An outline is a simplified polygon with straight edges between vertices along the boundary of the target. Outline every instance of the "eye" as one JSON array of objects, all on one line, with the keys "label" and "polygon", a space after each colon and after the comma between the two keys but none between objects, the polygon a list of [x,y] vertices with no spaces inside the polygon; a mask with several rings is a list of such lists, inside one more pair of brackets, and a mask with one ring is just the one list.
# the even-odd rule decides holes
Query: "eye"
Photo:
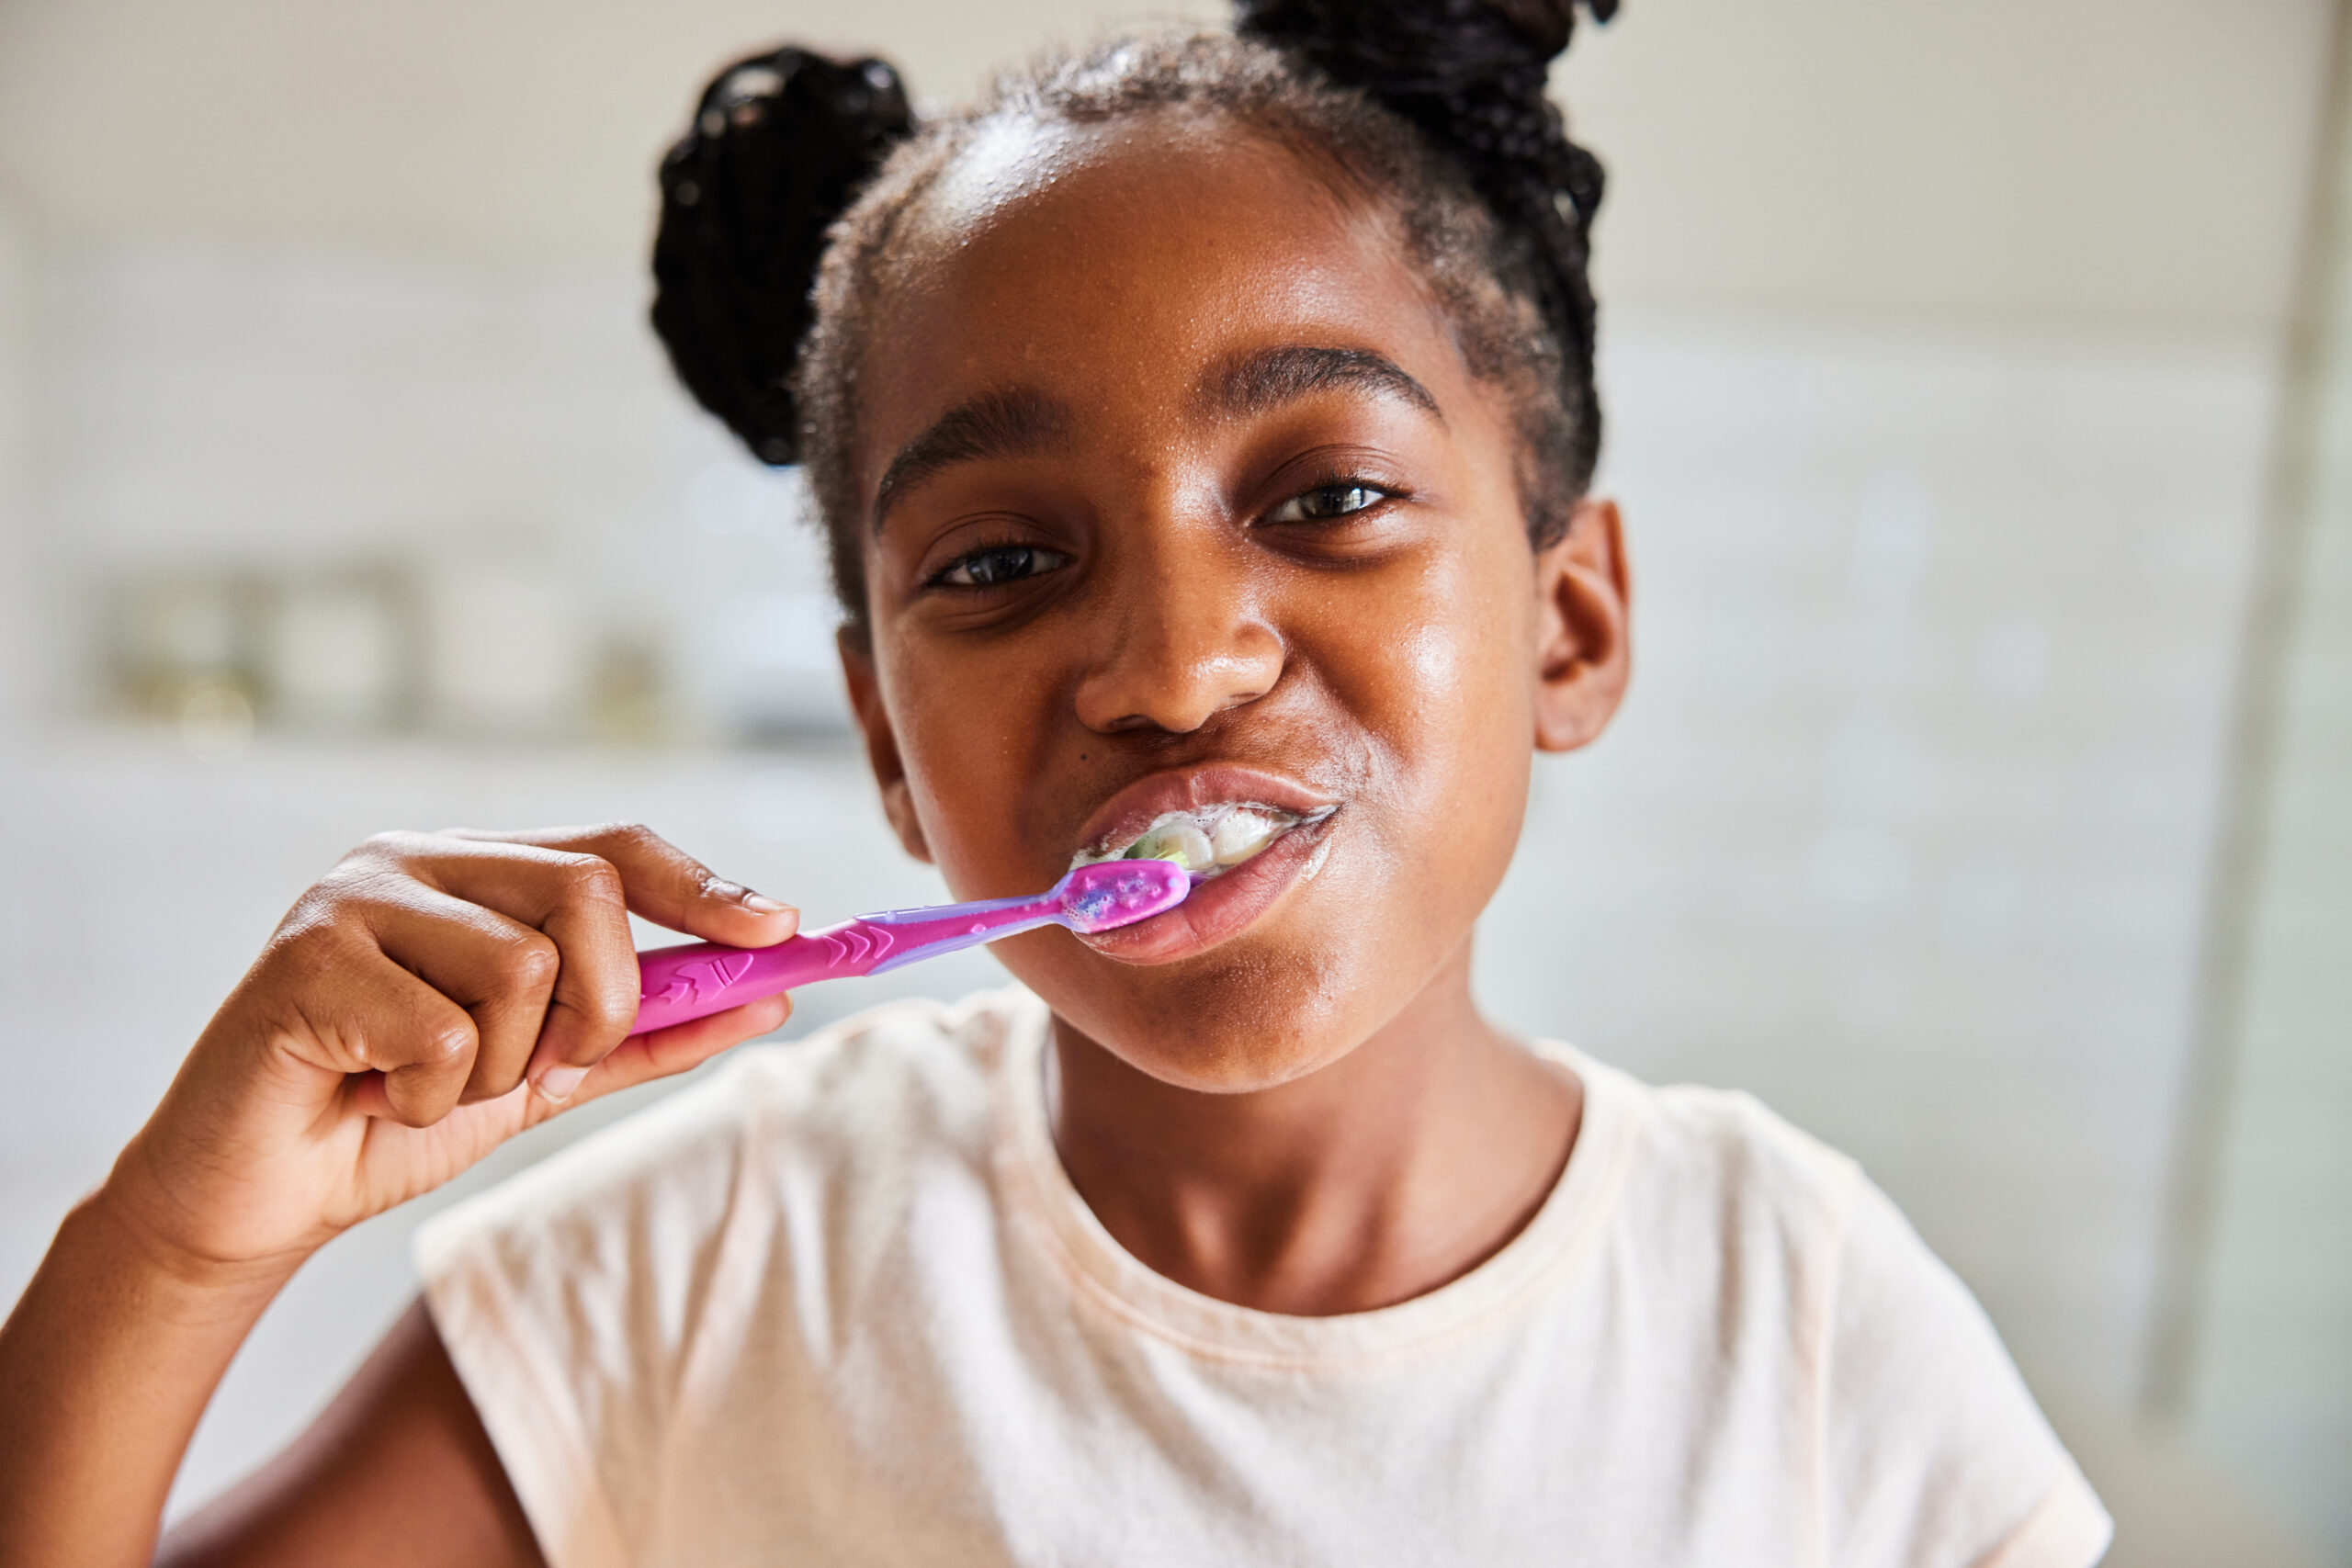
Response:
[{"label": "eye", "polygon": [[1362,481],[1345,479],[1323,483],[1282,503],[1267,515],[1268,523],[1312,523],[1337,520],[1365,511],[1390,498],[1390,492]]},{"label": "eye", "polygon": [[1048,573],[1069,564],[1067,554],[1040,547],[1009,544],[983,547],[958,558],[931,581],[933,586],[980,588],[998,586]]}]

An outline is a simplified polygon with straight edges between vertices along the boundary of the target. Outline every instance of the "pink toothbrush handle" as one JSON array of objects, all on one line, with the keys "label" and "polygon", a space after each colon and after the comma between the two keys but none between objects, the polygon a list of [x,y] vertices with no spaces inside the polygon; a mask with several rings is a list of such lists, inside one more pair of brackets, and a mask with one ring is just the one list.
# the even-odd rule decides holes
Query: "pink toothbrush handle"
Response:
[{"label": "pink toothbrush handle", "polygon": [[819,980],[870,975],[993,941],[1052,922],[1084,931],[1106,930],[1150,917],[1182,903],[1193,885],[1184,870],[1165,861],[1097,863],[1074,869],[1044,895],[876,912],[757,950],[695,942],[639,953],[640,998],[631,1034],[682,1023]]},{"label": "pink toothbrush handle", "polygon": [[640,998],[632,1034],[687,1021],[819,980],[865,975],[895,945],[888,936],[862,919],[852,919],[828,929],[795,936],[766,949],[743,949],[706,942],[690,943],[639,953]]},{"label": "pink toothbrush handle", "polygon": [[639,953],[640,998],[632,1034],[699,1018],[819,980],[862,976],[1013,933],[1056,919],[1057,906],[1052,896],[908,910],[856,918],[761,949],[742,949],[710,943],[685,944]]}]

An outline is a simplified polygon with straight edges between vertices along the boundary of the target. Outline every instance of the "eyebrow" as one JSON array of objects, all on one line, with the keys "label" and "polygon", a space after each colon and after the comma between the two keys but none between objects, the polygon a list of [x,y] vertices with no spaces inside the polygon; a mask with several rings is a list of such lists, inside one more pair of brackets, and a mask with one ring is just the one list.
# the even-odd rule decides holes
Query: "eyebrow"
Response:
[{"label": "eyebrow", "polygon": [[1399,400],[1444,423],[1442,412],[1428,389],[1385,355],[1365,349],[1285,345],[1243,355],[1211,372],[1196,389],[1195,401],[1212,412],[1230,416],[1260,413],[1322,390],[1349,387]]},{"label": "eyebrow", "polygon": [[1016,388],[984,393],[956,404],[899,449],[884,471],[877,488],[873,515],[877,533],[890,508],[911,490],[952,466],[965,462],[1033,455],[1060,446],[1068,436],[1073,420],[1069,406],[1033,388]]}]

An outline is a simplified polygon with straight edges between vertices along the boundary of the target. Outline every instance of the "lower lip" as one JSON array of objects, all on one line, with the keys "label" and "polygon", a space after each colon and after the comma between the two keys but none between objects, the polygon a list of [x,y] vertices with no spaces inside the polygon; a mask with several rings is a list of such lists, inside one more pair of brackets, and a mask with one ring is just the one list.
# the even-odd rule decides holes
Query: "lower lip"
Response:
[{"label": "lower lip", "polygon": [[1135,925],[1080,937],[1089,946],[1106,956],[1129,964],[1159,964],[1186,959],[1238,934],[1268,911],[1290,888],[1320,864],[1320,844],[1337,819],[1336,816],[1287,830],[1251,859],[1194,886],[1183,904]]}]

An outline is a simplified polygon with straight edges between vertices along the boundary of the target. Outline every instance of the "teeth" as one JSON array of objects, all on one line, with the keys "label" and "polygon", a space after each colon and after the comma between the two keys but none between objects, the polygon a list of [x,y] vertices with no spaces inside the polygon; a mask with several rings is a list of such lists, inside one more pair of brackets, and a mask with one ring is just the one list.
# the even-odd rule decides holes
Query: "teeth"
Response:
[{"label": "teeth", "polygon": [[1163,813],[1132,841],[1093,852],[1082,852],[1072,860],[1073,866],[1120,858],[1168,860],[1199,878],[1213,877],[1254,857],[1284,832],[1308,819],[1295,813],[1259,804],[1223,803],[1193,810]]},{"label": "teeth", "polygon": [[1207,840],[1218,868],[1230,867],[1250,859],[1297,818],[1290,817],[1290,824],[1277,820],[1272,813],[1258,807],[1238,807],[1223,815]]},{"label": "teeth", "polygon": [[1158,819],[1127,851],[1125,858],[1168,860],[1190,872],[1207,872],[1216,863],[1210,840],[1189,815],[1170,815]]}]

